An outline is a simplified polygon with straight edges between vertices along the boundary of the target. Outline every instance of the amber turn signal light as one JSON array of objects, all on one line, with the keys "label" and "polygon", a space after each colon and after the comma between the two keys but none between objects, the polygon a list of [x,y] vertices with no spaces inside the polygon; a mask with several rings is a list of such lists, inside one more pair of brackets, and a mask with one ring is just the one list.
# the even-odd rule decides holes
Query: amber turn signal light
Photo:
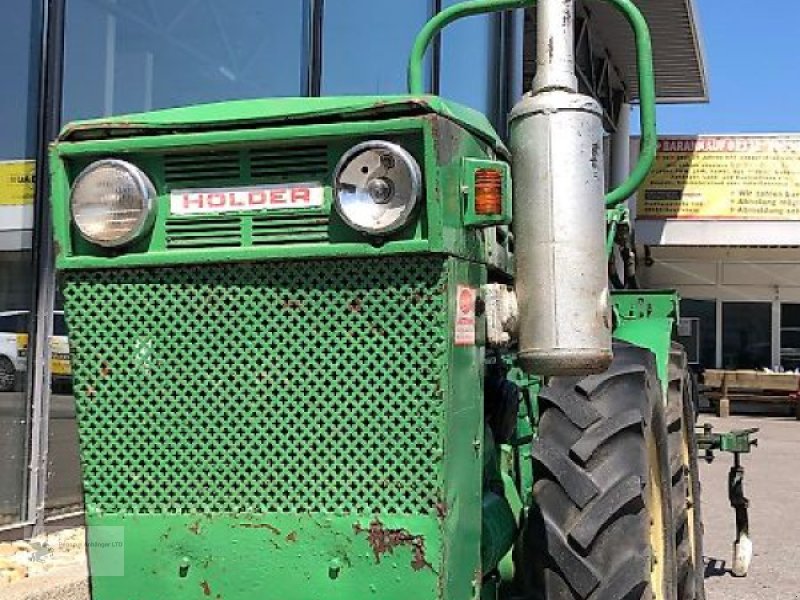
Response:
[{"label": "amber turn signal light", "polygon": [[474,199],[475,213],[478,215],[497,215],[502,214],[503,210],[502,202],[503,182],[503,173],[499,170],[487,168],[480,168],[475,171],[475,186]]}]

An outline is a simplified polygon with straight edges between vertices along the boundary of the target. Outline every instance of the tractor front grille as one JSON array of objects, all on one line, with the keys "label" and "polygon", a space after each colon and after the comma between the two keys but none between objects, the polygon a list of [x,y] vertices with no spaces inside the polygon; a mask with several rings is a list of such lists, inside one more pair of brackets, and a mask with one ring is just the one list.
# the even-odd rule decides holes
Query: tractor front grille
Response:
[{"label": "tractor front grille", "polygon": [[[222,151],[202,151],[176,152],[165,154],[163,158],[164,181],[167,191],[182,188],[236,187],[246,185],[297,183],[327,184],[330,168],[327,145],[280,146],[256,147]],[[200,215],[182,216],[170,215],[165,224],[166,249],[177,250],[225,247],[243,247],[295,243],[325,243],[329,241],[329,217],[327,209],[305,209],[289,213],[252,215],[232,214],[221,216]]]},{"label": "tractor front grille", "polygon": [[[263,246],[293,243],[324,243],[329,241],[329,231],[330,217],[325,212],[304,210],[278,216],[268,215],[257,215],[242,217],[234,215],[218,216],[208,216],[172,217],[166,220],[165,229],[167,249],[189,249],[222,247]],[[251,233],[249,237],[245,234],[249,222]]]},{"label": "tractor front grille", "polygon": [[306,146],[268,147],[247,148],[242,150],[208,151],[203,150],[178,153],[169,153],[164,156],[164,173],[165,183],[171,187],[214,185],[222,183],[261,182],[278,182],[295,181],[299,182],[326,181],[330,167],[327,147],[323,145],[310,145]]},{"label": "tractor front grille", "polygon": [[173,249],[221,247],[236,247],[241,245],[242,221],[241,217],[225,215],[226,216],[182,217],[174,217],[166,220],[165,230],[168,248]]},{"label": "tractor front grille", "polygon": [[87,510],[108,513],[201,513],[276,512],[420,514],[434,511],[441,485],[442,428],[446,359],[446,261],[439,256],[261,263],[66,272],[63,283],[73,362]]}]

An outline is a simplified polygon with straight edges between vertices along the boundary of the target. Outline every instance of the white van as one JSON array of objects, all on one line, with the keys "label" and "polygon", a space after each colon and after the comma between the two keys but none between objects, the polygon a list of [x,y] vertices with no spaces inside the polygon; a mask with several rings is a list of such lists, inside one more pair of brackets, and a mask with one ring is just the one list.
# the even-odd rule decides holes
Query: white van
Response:
[{"label": "white van", "polygon": [[19,373],[25,371],[27,358],[29,315],[29,311],[16,310],[0,312],[0,392],[14,390]]},{"label": "white van", "polygon": [[[0,311],[0,392],[13,391],[16,387],[21,373],[25,372],[27,367],[28,341],[28,332],[30,312],[26,310],[15,310],[11,311]],[[53,318],[53,334],[50,340],[51,362],[50,360],[51,373],[54,382],[68,382],[71,378],[71,366],[68,341],[63,311],[54,311]]]}]

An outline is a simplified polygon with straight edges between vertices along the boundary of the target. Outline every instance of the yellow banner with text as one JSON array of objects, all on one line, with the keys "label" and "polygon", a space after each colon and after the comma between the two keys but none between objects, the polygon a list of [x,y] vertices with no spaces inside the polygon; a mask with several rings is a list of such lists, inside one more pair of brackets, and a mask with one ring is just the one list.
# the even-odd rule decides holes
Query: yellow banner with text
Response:
[{"label": "yellow banner with text", "polygon": [[660,138],[654,168],[638,193],[637,219],[771,220],[800,220],[800,136],[776,136],[705,136]]},{"label": "yellow banner with text", "polygon": [[35,192],[35,160],[20,160],[18,161],[0,161],[0,206],[14,206],[32,204]]}]

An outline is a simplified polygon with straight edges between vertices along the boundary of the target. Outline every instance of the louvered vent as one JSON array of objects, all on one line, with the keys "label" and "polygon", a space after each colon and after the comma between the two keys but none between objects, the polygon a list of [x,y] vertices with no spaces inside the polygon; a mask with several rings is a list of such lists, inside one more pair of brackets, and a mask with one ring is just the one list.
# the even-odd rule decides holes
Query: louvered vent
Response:
[{"label": "louvered vent", "polygon": [[306,214],[290,215],[278,217],[253,217],[252,245],[268,245],[275,244],[323,242],[328,240],[328,233],[329,219],[327,215],[321,214],[310,215]]},{"label": "louvered vent", "polygon": [[241,166],[240,153],[236,150],[226,152],[217,152],[177,154],[167,154],[164,158],[164,167],[165,181],[173,187],[182,186],[190,186],[199,187],[206,184],[237,180],[241,179]]},{"label": "louvered vent", "polygon": [[167,248],[200,248],[229,246],[239,246],[241,242],[241,220],[238,216],[198,217],[190,217],[172,218],[167,221],[166,226]]},{"label": "louvered vent", "polygon": [[268,180],[319,181],[323,180],[327,174],[328,166],[327,152],[325,146],[302,146],[287,148],[269,148],[253,149],[250,153],[251,176],[255,180],[263,179]]}]

